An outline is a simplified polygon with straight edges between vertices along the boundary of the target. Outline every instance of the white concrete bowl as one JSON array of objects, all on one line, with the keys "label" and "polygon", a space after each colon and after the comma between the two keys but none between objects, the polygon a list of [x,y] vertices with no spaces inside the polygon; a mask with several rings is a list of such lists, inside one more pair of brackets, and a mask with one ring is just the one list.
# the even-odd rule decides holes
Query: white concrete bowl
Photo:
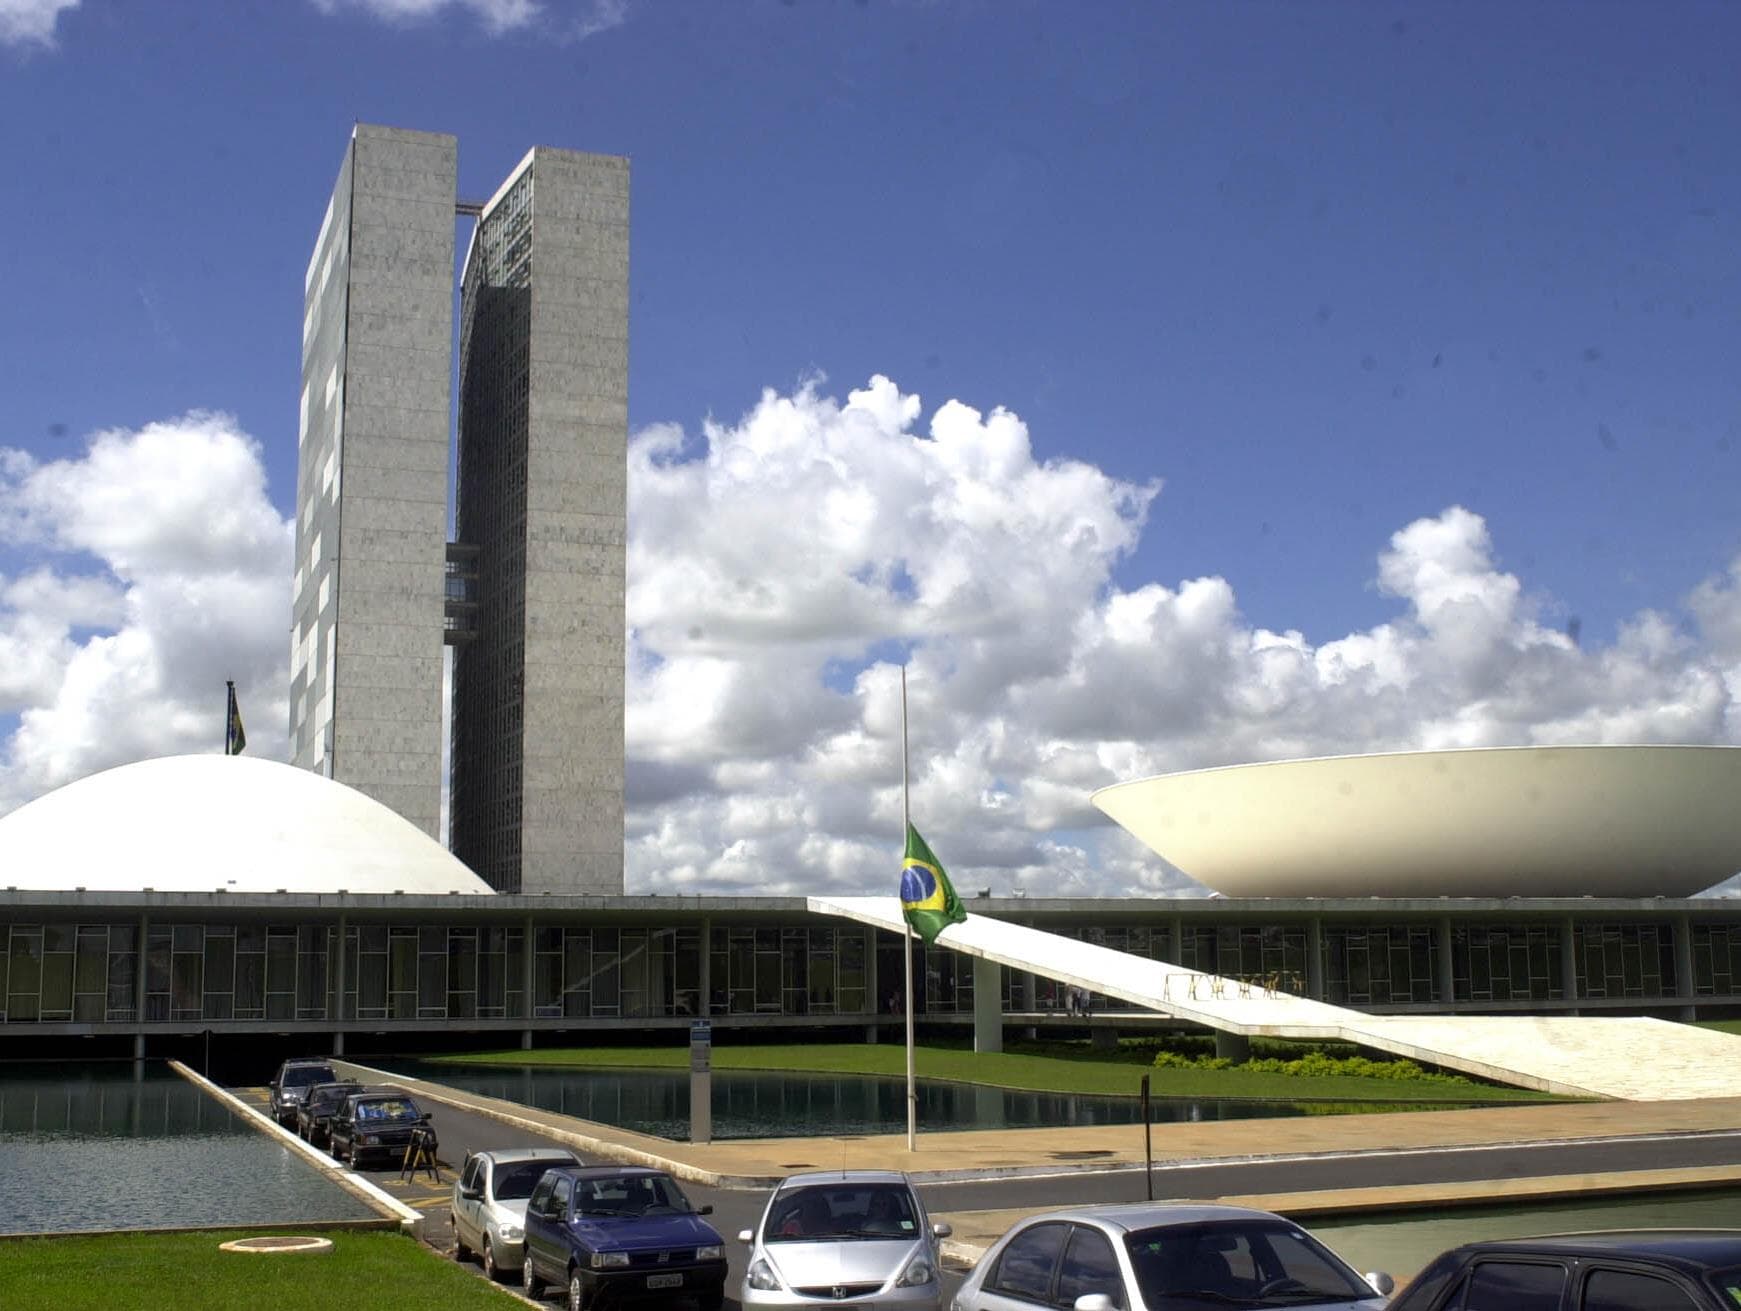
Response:
[{"label": "white concrete bowl", "polygon": [[1659,746],[1577,746],[1435,751],[1350,756],[1245,765],[1165,775],[1112,786],[1093,794],[1094,804],[1169,862],[1228,897],[1648,897],[1691,897],[1741,870],[1741,747]]}]

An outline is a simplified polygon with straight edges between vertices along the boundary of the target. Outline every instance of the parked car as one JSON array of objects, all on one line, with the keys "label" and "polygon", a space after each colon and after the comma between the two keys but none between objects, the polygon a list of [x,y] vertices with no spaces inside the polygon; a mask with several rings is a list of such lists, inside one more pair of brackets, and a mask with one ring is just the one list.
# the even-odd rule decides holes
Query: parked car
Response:
[{"label": "parked car", "polygon": [[327,1058],[293,1058],[282,1062],[269,1085],[269,1113],[282,1126],[289,1127],[294,1124],[297,1109],[310,1086],[335,1081],[338,1077]]},{"label": "parked car", "polygon": [[454,1186],[450,1212],[458,1260],[468,1260],[473,1252],[479,1253],[485,1274],[493,1281],[519,1271],[523,1261],[525,1212],[528,1198],[546,1169],[582,1164],[576,1153],[563,1149],[539,1147],[492,1150],[467,1155]]},{"label": "parked car", "polygon": [[535,1187],[526,1209],[522,1288],[529,1298],[539,1298],[549,1283],[566,1286],[569,1311],[583,1311],[605,1296],[613,1303],[636,1301],[664,1307],[677,1298],[690,1298],[704,1311],[717,1311],[723,1304],[727,1264],[720,1235],[701,1217],[711,1213],[711,1206],[695,1209],[669,1174],[648,1167],[580,1166],[547,1170]]},{"label": "parked car", "polygon": [[1275,1214],[1237,1206],[1135,1204],[1082,1207],[1032,1216],[1013,1227],[986,1252],[959,1288],[951,1311],[1032,1311],[1036,1306],[1095,1311],[1227,1311],[1232,1308],[1312,1307],[1322,1311],[1379,1311],[1395,1281],[1379,1273],[1361,1276],[1301,1227]]},{"label": "parked car", "polygon": [[1446,1252],[1429,1264],[1391,1303],[1391,1311],[1435,1311],[1452,1308],[1496,1307],[1511,1311],[1727,1311],[1741,1307],[1741,1230],[1653,1230],[1598,1232],[1467,1244]]},{"label": "parked car", "polygon": [[941,1304],[938,1240],[950,1235],[949,1225],[931,1221],[906,1175],[892,1171],[857,1170],[793,1175],[775,1188],[754,1230],[741,1231],[737,1238],[751,1246],[740,1298],[744,1308],[834,1305],[844,1299],[874,1298],[876,1307],[937,1311]]},{"label": "parked car", "polygon": [[296,1106],[294,1121],[299,1136],[314,1145],[323,1145],[327,1141],[331,1116],[340,1108],[346,1096],[363,1090],[365,1085],[350,1080],[310,1085]]},{"label": "parked car", "polygon": [[373,1088],[349,1094],[330,1118],[328,1135],[331,1154],[355,1168],[366,1157],[384,1155],[400,1158],[418,1131],[433,1133],[428,1116],[407,1093],[389,1088]]}]

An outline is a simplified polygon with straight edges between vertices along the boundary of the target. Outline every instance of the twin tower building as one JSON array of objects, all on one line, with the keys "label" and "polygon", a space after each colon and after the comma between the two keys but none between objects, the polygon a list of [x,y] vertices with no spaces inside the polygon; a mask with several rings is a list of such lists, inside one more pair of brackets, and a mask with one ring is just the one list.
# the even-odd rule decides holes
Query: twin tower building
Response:
[{"label": "twin tower building", "polygon": [[[306,274],[289,711],[291,760],[373,796],[440,841],[499,892],[621,895],[623,882],[624,714],[629,166],[626,158],[534,148],[483,205],[458,200],[455,137],[359,124],[349,142]],[[444,654],[451,649],[449,834],[442,834]],[[469,236],[460,277],[457,353],[454,318],[456,234]]]}]

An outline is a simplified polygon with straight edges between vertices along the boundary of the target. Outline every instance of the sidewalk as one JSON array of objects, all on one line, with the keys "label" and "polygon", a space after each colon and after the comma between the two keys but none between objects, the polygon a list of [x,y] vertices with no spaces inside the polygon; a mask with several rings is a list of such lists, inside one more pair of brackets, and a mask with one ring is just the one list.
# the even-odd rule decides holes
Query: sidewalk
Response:
[{"label": "sidewalk", "polygon": [[[1143,1126],[1073,1126],[1044,1129],[921,1131],[911,1152],[903,1135],[774,1138],[694,1144],[658,1138],[336,1061],[415,1092],[563,1142],[592,1157],[658,1166],[681,1179],[715,1187],[764,1188],[801,1169],[903,1169],[920,1182],[1031,1177],[1143,1164]],[[1688,1134],[1741,1131],[1741,1097],[1659,1102],[1606,1102],[1152,1125],[1150,1131],[1155,1164],[1228,1162]],[[1741,1183],[1741,1166],[1630,1172],[1360,1189],[1237,1200],[1296,1215],[1629,1191]],[[1019,1213],[985,1212],[951,1216],[958,1250],[999,1235]]]}]

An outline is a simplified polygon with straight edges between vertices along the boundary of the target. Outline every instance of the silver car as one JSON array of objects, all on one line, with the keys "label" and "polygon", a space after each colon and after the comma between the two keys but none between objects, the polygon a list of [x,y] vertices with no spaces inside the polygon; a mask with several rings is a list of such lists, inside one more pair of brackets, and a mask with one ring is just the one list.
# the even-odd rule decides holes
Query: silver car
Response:
[{"label": "silver car", "polygon": [[874,1299],[875,1307],[939,1311],[941,1300],[938,1241],[951,1233],[947,1223],[932,1224],[908,1178],[900,1172],[858,1170],[794,1175],[781,1182],[770,1197],[756,1229],[741,1231],[738,1238],[751,1246],[739,1300],[744,1308],[835,1306],[852,1299]]},{"label": "silver car", "polygon": [[537,1147],[485,1151],[468,1155],[454,1186],[450,1213],[457,1257],[464,1262],[476,1251],[487,1276],[493,1281],[520,1271],[524,1257],[524,1224],[526,1203],[539,1179],[548,1168],[581,1164],[580,1158],[568,1149]]},{"label": "silver car", "polygon": [[1238,1207],[1140,1204],[1079,1207],[1031,1216],[1011,1228],[979,1260],[954,1297],[950,1311],[1033,1311],[1035,1305],[1097,1311],[1225,1311],[1231,1308],[1315,1308],[1319,1311],[1380,1311],[1395,1283],[1387,1274],[1360,1275],[1298,1225],[1269,1212]]}]

